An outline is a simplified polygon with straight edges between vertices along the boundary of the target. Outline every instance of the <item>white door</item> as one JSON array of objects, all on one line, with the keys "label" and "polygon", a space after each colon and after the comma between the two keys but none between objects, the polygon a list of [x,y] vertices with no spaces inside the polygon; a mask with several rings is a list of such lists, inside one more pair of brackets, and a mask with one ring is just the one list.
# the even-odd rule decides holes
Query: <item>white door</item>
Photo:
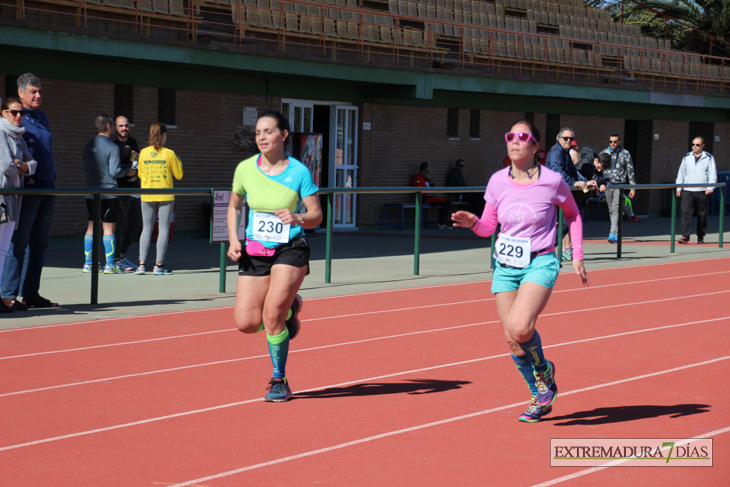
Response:
[{"label": "white door", "polygon": [[[334,182],[333,187],[356,187],[357,179],[357,148],[358,108],[353,106],[335,105],[331,109],[330,140],[330,161],[329,181]],[[333,228],[354,228],[356,224],[356,194],[335,194],[334,209],[334,223]]]}]

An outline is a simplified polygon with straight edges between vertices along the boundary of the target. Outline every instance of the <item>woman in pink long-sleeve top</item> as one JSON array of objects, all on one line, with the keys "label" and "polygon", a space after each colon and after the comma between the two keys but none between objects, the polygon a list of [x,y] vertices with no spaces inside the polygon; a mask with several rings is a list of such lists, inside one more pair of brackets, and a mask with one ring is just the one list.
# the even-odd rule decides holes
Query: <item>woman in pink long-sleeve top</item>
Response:
[{"label": "woman in pink long-sleeve top", "polygon": [[529,423],[536,422],[551,411],[558,391],[555,381],[555,365],[544,357],[540,336],[535,329],[537,318],[548,302],[559,272],[560,264],[555,254],[557,206],[561,207],[568,222],[573,242],[573,267],[585,285],[590,285],[583,263],[582,224],[579,211],[567,185],[560,175],[536,163],[536,154],[540,147],[540,132],[527,119],[516,122],[505,136],[508,151],[512,164],[494,174],[489,181],[484,197],[486,204],[482,218],[464,210],[452,214],[453,226],[472,229],[478,236],[489,237],[501,224],[501,230],[493,251],[496,262],[492,283],[497,309],[514,362],[530,388],[532,398],[527,411],[518,420]]}]

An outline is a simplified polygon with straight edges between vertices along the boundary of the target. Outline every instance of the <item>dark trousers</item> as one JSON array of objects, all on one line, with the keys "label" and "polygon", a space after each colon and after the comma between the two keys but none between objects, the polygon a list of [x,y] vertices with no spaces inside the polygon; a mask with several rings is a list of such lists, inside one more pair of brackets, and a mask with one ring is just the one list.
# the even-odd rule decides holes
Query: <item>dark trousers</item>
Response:
[{"label": "dark trousers", "polygon": [[24,195],[22,201],[21,209],[16,227],[6,259],[2,279],[2,298],[14,299],[21,295],[25,298],[34,298],[39,296],[40,279],[44,263],[45,253],[49,243],[53,212],[55,205],[55,196],[46,196]]},{"label": "dark trousers", "polygon": [[122,254],[126,255],[129,247],[133,243],[138,241],[143,227],[141,207],[141,199],[130,196],[118,196],[119,203],[115,233],[117,254],[114,256],[118,258]]},{"label": "dark trousers", "polygon": [[691,231],[693,214],[696,208],[698,217],[697,220],[697,235],[698,239],[704,239],[707,220],[708,195],[703,191],[689,191],[683,190],[681,193],[681,208],[682,212],[681,229],[683,237],[688,239],[691,235]]}]

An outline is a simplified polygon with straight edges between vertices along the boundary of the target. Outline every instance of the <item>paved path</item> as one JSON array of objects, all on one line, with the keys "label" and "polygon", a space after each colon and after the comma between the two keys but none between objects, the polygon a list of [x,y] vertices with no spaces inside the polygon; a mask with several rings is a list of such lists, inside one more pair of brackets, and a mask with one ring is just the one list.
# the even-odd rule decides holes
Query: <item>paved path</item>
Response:
[{"label": "paved path", "polygon": [[[83,261],[83,237],[53,239],[48,252],[40,294],[62,304],[58,309],[34,310],[0,315],[0,329],[148,314],[184,310],[232,306],[235,298],[236,267],[229,261],[226,283],[227,294],[219,294],[219,244],[211,244],[205,239],[179,235],[169,246],[167,264],[175,273],[171,276],[100,275],[99,305],[89,306],[91,275],[81,273]],[[311,274],[305,280],[301,293],[305,298],[387,290],[397,288],[427,286],[490,279],[488,239],[483,239],[466,230],[441,231],[433,229],[424,230],[421,246],[420,275],[413,276],[413,230],[380,230],[375,227],[349,233],[336,233],[333,242],[332,284],[324,284],[325,235],[318,233],[308,239],[312,248]],[[709,217],[706,245],[677,245],[675,254],[669,254],[670,218],[654,218],[624,225],[625,237],[622,260],[615,259],[616,246],[605,241],[609,225],[607,221],[590,221],[585,222],[586,246],[586,264],[588,269],[656,264],[690,260],[730,257],[730,248],[718,249],[717,244],[718,216]],[[571,265],[563,265],[563,272],[572,272]],[[132,246],[130,256],[136,256],[136,246]],[[730,240],[730,232],[725,232],[724,241]]]}]

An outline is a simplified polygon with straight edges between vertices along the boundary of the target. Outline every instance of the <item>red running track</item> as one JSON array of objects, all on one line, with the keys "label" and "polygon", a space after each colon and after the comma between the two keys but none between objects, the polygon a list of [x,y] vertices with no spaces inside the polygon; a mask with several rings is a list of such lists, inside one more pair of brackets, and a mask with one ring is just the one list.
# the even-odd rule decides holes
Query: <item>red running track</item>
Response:
[{"label": "red running track", "polygon": [[[251,485],[609,485],[725,485],[730,477],[730,428],[729,395],[721,380],[730,370],[730,258],[591,272],[592,288],[582,288],[576,275],[563,274],[538,324],[548,358],[556,363],[560,393],[552,414],[536,425],[517,422],[530,396],[509,357],[487,282],[463,284],[306,300],[302,334],[292,344],[287,370],[297,399],[283,405],[261,402],[271,370],[264,335],[247,336],[233,330],[230,308],[0,331],[0,458],[2,486],[119,486],[192,485],[213,487]],[[550,467],[550,438],[686,438],[701,435],[714,437],[714,466],[710,468],[613,468],[598,470]]]}]

